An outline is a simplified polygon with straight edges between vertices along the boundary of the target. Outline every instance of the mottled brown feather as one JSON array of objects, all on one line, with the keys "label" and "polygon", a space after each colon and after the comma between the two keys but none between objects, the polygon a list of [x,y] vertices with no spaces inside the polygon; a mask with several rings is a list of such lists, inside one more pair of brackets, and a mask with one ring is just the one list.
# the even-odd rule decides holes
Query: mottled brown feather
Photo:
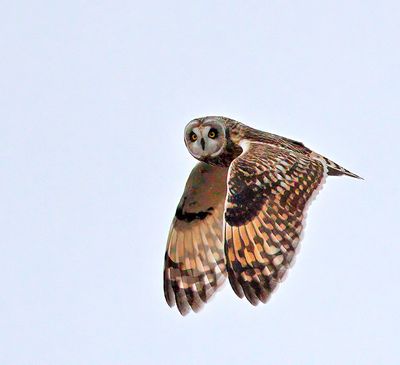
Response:
[{"label": "mottled brown feather", "polygon": [[196,165],[189,177],[175,216],[172,223],[167,243],[164,268],[164,292],[167,303],[171,306],[177,305],[178,309],[183,316],[191,310],[196,312],[202,307],[203,303],[207,302],[226,279],[226,266],[224,254],[223,235],[223,217],[226,189],[227,168],[209,165],[202,162]]},{"label": "mottled brown feather", "polygon": [[240,297],[245,296],[253,305],[257,305],[260,301],[265,303],[276,286],[282,280],[294,257],[303,227],[306,209],[311,199],[323,182],[327,172],[323,163],[300,153],[266,143],[244,142],[242,145],[244,153],[232,162],[228,176],[228,190],[225,208],[225,243],[229,280],[236,294]]}]

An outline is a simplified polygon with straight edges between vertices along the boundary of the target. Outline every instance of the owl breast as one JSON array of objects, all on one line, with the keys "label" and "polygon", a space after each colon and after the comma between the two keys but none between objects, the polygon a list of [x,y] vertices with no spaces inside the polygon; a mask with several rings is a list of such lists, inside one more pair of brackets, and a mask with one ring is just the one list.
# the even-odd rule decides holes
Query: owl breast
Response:
[{"label": "owl breast", "polygon": [[218,156],[212,157],[203,157],[202,161],[214,166],[229,167],[233,160],[237,158],[242,152],[243,150],[240,146],[236,144],[229,140],[226,146],[221,152]]}]

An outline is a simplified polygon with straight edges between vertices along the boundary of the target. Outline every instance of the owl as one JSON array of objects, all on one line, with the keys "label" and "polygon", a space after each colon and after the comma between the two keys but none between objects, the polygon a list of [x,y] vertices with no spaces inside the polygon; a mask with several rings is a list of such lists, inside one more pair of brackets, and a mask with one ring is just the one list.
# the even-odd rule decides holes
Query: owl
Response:
[{"label": "owl", "polygon": [[187,148],[192,156],[200,161],[193,169],[187,181],[183,195],[178,205],[168,236],[164,267],[164,295],[169,306],[176,306],[181,314],[185,315],[192,310],[197,313],[221,286],[227,277],[234,292],[241,298],[245,297],[251,304],[265,303],[292,265],[302,234],[307,207],[323,185],[326,177],[344,175],[356,178],[360,177],[310,149],[300,142],[252,128],[229,118],[217,116],[210,116],[192,120],[185,128],[184,139]]}]

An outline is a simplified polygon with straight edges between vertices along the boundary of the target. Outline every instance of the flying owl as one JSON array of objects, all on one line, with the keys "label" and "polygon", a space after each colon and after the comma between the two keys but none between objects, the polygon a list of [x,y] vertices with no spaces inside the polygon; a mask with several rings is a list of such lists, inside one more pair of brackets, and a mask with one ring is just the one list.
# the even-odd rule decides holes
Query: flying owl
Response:
[{"label": "flying owl", "polygon": [[222,284],[227,276],[234,291],[240,298],[246,297],[251,304],[265,303],[277,286],[283,279],[294,258],[302,233],[307,207],[323,184],[327,175],[345,175],[356,178],[360,177],[308,148],[302,143],[283,137],[254,129],[227,117],[210,116],[193,120],[185,127],[184,140],[191,155],[200,161],[191,172],[170,229],[165,256],[164,271],[164,293],[167,302],[171,307],[175,305],[183,316],[191,310],[197,312],[213,295]]}]

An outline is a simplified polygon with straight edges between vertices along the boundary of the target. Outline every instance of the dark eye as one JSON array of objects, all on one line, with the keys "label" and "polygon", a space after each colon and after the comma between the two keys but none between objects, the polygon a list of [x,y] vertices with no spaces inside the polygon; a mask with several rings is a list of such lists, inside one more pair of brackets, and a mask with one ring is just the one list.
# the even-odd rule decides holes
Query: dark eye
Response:
[{"label": "dark eye", "polygon": [[214,139],[218,136],[218,132],[215,128],[211,128],[208,134],[208,137],[212,139]]},{"label": "dark eye", "polygon": [[194,142],[197,140],[197,135],[193,132],[191,132],[190,135],[190,139],[193,143]]}]

